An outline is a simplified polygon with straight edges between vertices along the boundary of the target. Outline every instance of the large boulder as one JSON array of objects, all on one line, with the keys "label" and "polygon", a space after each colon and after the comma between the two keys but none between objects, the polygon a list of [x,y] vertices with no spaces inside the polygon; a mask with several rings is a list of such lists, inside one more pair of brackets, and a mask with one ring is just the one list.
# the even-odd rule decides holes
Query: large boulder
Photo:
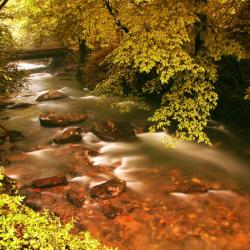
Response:
[{"label": "large boulder", "polygon": [[63,98],[67,97],[67,95],[56,90],[50,90],[45,93],[39,96],[36,100],[36,101],[40,102],[52,100]]},{"label": "large boulder", "polygon": [[69,143],[80,142],[82,140],[82,136],[81,135],[82,129],[78,127],[74,128],[69,128],[64,131],[63,132],[63,133],[57,136],[53,141],[58,144],[64,144]]},{"label": "large boulder", "polygon": [[99,185],[94,186],[91,190],[90,193],[90,197],[95,198],[99,198],[104,199],[118,196],[125,192],[126,188],[126,182],[120,179],[116,178],[115,178]]},{"label": "large boulder", "polygon": [[49,112],[45,112],[40,115],[39,119],[42,126],[51,127],[55,127],[59,126],[60,127],[72,125],[84,121],[87,117],[86,115],[79,113],[63,113]]},{"label": "large boulder", "polygon": [[93,123],[91,130],[96,136],[105,141],[111,141],[124,140],[129,141],[135,138],[135,135],[134,126],[127,122],[119,122],[106,121],[102,122],[99,122]]}]

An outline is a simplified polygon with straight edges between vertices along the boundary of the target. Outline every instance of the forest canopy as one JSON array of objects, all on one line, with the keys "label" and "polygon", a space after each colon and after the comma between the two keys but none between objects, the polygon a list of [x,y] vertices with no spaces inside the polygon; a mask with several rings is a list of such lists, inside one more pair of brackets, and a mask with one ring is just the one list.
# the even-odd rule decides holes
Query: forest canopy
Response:
[{"label": "forest canopy", "polygon": [[[95,87],[95,94],[110,96],[120,96],[128,102],[136,102],[140,108],[152,111],[149,119],[152,123],[151,130],[154,131],[171,128],[177,139],[184,140],[210,143],[209,139],[204,131],[212,110],[216,108],[218,97],[215,88],[218,78],[218,64],[225,57],[238,61],[249,56],[243,40],[249,36],[249,19],[243,19],[242,11],[249,9],[249,2],[245,0],[106,0],[78,0],[74,1],[44,0],[14,0],[9,2],[5,14],[14,16],[13,29],[22,32],[23,37],[26,31],[26,39],[22,43],[30,41],[43,41],[49,38],[55,39],[70,50],[79,50],[80,63],[83,71],[90,54],[96,51],[109,48],[107,55],[99,62],[105,69],[103,78]],[[153,101],[155,109],[149,107]]]}]

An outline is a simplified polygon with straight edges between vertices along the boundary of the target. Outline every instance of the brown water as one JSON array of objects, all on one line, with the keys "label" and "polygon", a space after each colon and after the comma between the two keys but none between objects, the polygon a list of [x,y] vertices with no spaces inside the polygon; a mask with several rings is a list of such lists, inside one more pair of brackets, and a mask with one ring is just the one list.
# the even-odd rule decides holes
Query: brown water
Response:
[{"label": "brown water", "polygon": [[[17,101],[31,102],[35,104],[25,109],[3,110],[0,116],[11,118],[0,122],[8,128],[21,131],[25,136],[24,140],[16,144],[17,149],[6,156],[13,162],[6,170],[7,174],[18,180],[21,184],[26,184],[35,179],[49,176],[65,174],[69,182],[68,187],[60,186],[44,190],[39,190],[39,195],[35,199],[42,207],[50,209],[60,215],[65,222],[73,216],[77,220],[79,229],[88,230],[95,236],[108,245],[117,246],[121,249],[169,249],[177,250],[189,249],[193,250],[208,249],[250,249],[250,201],[249,194],[250,188],[249,145],[243,144],[247,139],[234,133],[224,125],[211,120],[208,130],[216,146],[212,147],[183,142],[178,143],[175,150],[166,148],[163,142],[164,133],[146,133],[137,135],[137,140],[133,142],[118,142],[110,143],[101,141],[92,133],[82,133],[83,142],[78,144],[55,145],[50,141],[63,129],[59,128],[45,128],[40,125],[38,117],[43,111],[70,112],[82,112],[88,115],[88,119],[80,125],[84,127],[90,126],[92,122],[100,120],[129,121],[140,127],[144,124],[146,114],[134,107],[130,113],[122,114],[118,111],[110,108],[110,100],[93,96],[76,81],[73,75],[65,74],[56,76],[47,72],[45,67],[43,73],[33,73],[29,79],[29,89],[17,96]],[[115,176],[126,181],[128,187],[126,192],[119,197],[106,201],[93,200],[88,197],[88,193],[91,187]],[[169,192],[173,187],[180,186],[185,182],[200,183],[208,186],[209,192],[185,194],[180,192]],[[69,98],[41,103],[36,103],[35,98],[50,89],[57,89],[69,95]],[[65,193],[69,188],[83,193],[86,197],[83,208],[76,208],[65,199]],[[107,204],[115,207],[123,211],[114,219],[109,219],[102,210]],[[91,165],[86,165],[85,148],[99,150],[99,155],[87,157]],[[44,67],[44,65],[38,62],[20,63],[24,68]]]}]

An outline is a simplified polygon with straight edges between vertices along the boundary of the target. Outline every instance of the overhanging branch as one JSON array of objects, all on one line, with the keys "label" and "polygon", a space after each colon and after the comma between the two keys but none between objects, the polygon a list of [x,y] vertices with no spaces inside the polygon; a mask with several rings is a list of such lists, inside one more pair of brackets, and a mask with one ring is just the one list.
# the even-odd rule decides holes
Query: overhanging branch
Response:
[{"label": "overhanging branch", "polygon": [[104,4],[109,13],[112,17],[114,20],[117,26],[121,29],[126,33],[130,32],[129,31],[127,27],[119,20],[118,16],[118,12],[114,9],[113,8],[110,2],[108,1],[110,0],[103,0],[104,2]]},{"label": "overhanging branch", "polygon": [[3,0],[1,4],[0,2],[0,10],[7,4],[8,0]]}]

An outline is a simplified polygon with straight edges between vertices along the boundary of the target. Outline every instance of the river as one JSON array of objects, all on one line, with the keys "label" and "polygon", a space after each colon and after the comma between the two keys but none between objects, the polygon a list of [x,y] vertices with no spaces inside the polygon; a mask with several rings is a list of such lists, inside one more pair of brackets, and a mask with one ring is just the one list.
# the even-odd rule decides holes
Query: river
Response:
[{"label": "river", "polygon": [[[106,244],[128,250],[148,250],[155,249],[160,250],[209,249],[249,249],[250,243],[250,200],[249,196],[250,186],[249,182],[250,172],[249,147],[244,136],[233,132],[227,126],[216,121],[210,121],[207,130],[214,142],[213,147],[184,142],[177,143],[175,150],[166,148],[163,140],[166,135],[162,133],[139,133],[135,141],[104,142],[90,132],[82,133],[82,143],[59,145],[52,143],[53,139],[63,128],[47,128],[40,125],[39,116],[42,112],[82,112],[89,118],[78,126],[89,127],[93,122],[110,120],[122,122],[128,121],[139,127],[143,126],[147,115],[135,107],[128,113],[121,113],[117,110],[110,108],[110,100],[94,96],[75,79],[74,75],[70,73],[57,74],[48,73],[44,63],[38,61],[20,62],[20,67],[27,69],[40,69],[38,73],[33,73],[29,76],[27,89],[18,95],[14,101],[33,103],[34,105],[25,108],[15,109],[6,109],[1,111],[0,118],[9,117],[1,121],[6,128],[21,131],[25,138],[21,142],[15,143],[15,149],[6,155],[11,162],[6,168],[7,174],[25,185],[36,179],[63,174],[70,183],[70,188],[85,195],[85,204],[81,207],[76,207],[69,203],[65,197],[65,193],[69,187],[57,187],[35,191],[31,198],[37,202],[40,207],[49,209],[62,217],[62,221],[67,221],[73,216],[77,222],[77,230],[88,230]],[[115,176],[126,181],[127,191],[119,197],[102,201],[92,199],[87,196],[90,188]],[[49,89],[56,89],[68,95],[68,98],[36,103],[35,99]],[[91,167],[83,164],[84,147],[95,150],[99,153],[89,156]],[[193,192],[182,191],[184,186],[194,185]],[[206,190],[196,192],[195,186],[205,186]],[[73,175],[69,170],[73,165],[76,170]],[[110,219],[109,213],[117,214]]]}]

